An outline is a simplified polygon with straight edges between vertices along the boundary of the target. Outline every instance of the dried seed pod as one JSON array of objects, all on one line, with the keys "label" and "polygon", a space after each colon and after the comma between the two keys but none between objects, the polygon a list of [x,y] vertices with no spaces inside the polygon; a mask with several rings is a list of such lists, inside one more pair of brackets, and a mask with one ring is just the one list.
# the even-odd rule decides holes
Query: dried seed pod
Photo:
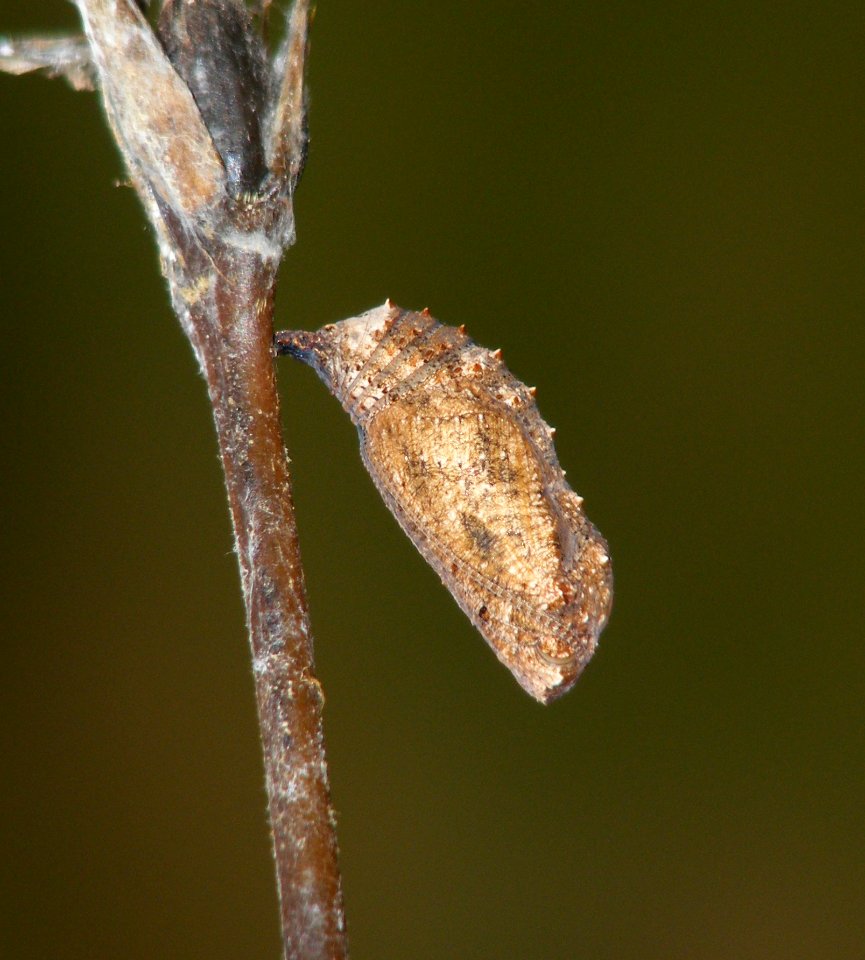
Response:
[{"label": "dried seed pod", "polygon": [[253,29],[251,15],[244,0],[199,0],[195,4],[182,0],[166,0],[160,13],[157,30],[167,56],[190,90],[226,169],[226,187],[233,198],[256,193],[267,175],[262,127],[265,110],[264,93],[266,86],[266,53],[259,34]]},{"label": "dried seed pod", "polygon": [[390,510],[498,656],[530,695],[548,703],[571,688],[593,653],[610,611],[613,577],[605,541],[583,514],[581,498],[568,487],[552,443],[552,432],[538,412],[532,392],[507,371],[499,354],[476,345],[462,330],[437,323],[428,313],[405,312],[388,301],[384,306],[313,332],[279,333],[276,339],[278,352],[291,354],[314,368],[358,426],[363,461]]}]

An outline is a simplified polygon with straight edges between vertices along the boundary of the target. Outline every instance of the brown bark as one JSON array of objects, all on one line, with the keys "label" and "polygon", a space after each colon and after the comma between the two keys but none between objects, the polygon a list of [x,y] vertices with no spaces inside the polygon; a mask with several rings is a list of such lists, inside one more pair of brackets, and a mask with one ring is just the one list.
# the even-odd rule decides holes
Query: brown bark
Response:
[{"label": "brown bark", "polygon": [[286,958],[339,958],[346,955],[344,924],[333,812],[330,802],[322,729],[323,694],[314,673],[313,646],[292,498],[289,465],[282,439],[278,397],[274,375],[272,339],[273,269],[255,258],[228,257],[199,278],[197,288],[209,283],[210,290],[189,307],[188,324],[210,394],[224,473],[246,606],[267,785]]}]

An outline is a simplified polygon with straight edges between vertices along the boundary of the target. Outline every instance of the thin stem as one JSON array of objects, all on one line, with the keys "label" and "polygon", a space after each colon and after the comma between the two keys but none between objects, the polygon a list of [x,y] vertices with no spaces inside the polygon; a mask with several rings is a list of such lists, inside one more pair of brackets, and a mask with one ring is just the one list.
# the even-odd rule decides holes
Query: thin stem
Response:
[{"label": "thin stem", "polygon": [[265,767],[286,960],[334,960],[347,956],[333,811],[330,800],[322,727],[323,696],[314,672],[312,637],[294,513],[288,460],[283,443],[272,347],[273,268],[253,257],[231,257],[211,263],[208,272],[199,276],[194,302],[187,301],[186,327],[196,349],[211,399],[234,531],[248,622]]}]

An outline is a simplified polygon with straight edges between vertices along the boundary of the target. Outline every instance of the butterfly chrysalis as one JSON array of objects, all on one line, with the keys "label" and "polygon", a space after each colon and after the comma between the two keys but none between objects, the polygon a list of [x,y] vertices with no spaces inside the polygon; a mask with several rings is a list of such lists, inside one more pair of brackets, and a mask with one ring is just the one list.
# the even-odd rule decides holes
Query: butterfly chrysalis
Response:
[{"label": "butterfly chrysalis", "polygon": [[538,413],[533,392],[506,370],[499,351],[491,352],[473,342],[462,329],[442,325],[427,313],[405,312],[388,301],[385,305],[314,332],[277,333],[277,352],[290,354],[313,367],[358,427],[362,458],[383,499],[413,543],[438,574],[468,617],[529,695],[548,703],[571,688],[593,653],[612,606],[612,576],[607,544],[582,511],[582,499],[568,487],[553,446],[553,433]]}]

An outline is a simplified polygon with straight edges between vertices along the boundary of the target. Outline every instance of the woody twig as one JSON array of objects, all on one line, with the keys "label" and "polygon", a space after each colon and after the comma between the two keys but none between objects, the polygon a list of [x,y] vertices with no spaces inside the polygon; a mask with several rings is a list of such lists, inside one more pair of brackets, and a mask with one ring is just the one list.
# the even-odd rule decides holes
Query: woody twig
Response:
[{"label": "woody twig", "polygon": [[174,308],[198,360],[211,400],[239,564],[250,639],[279,892],[285,957],[300,960],[338,960],[346,955],[342,897],[322,731],[322,692],[314,673],[312,638],[273,368],[272,321],[276,274],[283,250],[294,241],[293,194],[303,167],[306,147],[305,70],[310,20],[310,0],[295,0],[281,47],[270,57],[260,32],[269,3],[253,18],[243,0],[164,0],[154,31],[136,0],[76,0],[86,36],[0,42],[0,68],[16,74],[36,70],[67,78],[77,89],[98,88],[111,129],[155,233]]}]

